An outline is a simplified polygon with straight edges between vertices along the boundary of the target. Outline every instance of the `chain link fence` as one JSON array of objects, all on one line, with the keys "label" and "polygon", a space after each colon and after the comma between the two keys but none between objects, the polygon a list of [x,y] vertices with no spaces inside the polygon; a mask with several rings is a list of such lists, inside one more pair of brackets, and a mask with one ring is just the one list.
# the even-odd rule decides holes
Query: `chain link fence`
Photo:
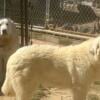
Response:
[{"label": "chain link fence", "polygon": [[20,0],[13,0],[15,1],[11,0],[1,0],[0,3],[0,18],[6,17],[9,18],[13,19],[14,21],[19,23],[20,21]]},{"label": "chain link fence", "polygon": [[[61,29],[62,31],[65,30],[77,31],[79,32],[88,33],[86,32],[94,34],[95,33],[100,33],[100,21],[99,23],[100,17],[100,1],[98,0],[27,0],[28,4],[27,5],[27,19],[24,19],[24,17],[21,18],[21,16],[22,12],[25,12],[25,9],[21,12],[21,1],[23,0],[2,0],[0,2],[0,17],[9,17],[14,20],[14,21],[18,23],[22,23],[22,21],[20,20],[27,20],[28,24],[28,25],[37,26],[41,26],[50,29],[54,29],[58,30]],[[24,0],[22,1],[26,2]],[[25,16],[24,13],[23,16]],[[25,23],[25,22],[23,23],[24,25]]]},{"label": "chain link fence", "polygon": [[30,22],[34,25],[41,26],[45,26],[46,24],[49,28],[52,27],[58,29],[59,29],[59,27],[63,30],[67,30],[83,32],[98,33],[100,32],[100,26],[99,22],[100,12],[100,4],[99,0],[93,0],[89,1],[89,0],[84,1],[80,0],[33,0],[35,1],[31,0],[29,2],[29,18]]}]

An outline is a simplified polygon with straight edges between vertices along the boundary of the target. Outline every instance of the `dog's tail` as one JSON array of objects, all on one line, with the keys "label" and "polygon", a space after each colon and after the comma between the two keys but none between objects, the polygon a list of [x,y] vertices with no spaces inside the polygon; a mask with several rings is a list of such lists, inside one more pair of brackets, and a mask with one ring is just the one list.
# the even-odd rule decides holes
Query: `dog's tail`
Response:
[{"label": "dog's tail", "polygon": [[5,80],[5,81],[1,89],[2,93],[7,96],[14,96],[15,95],[11,82],[12,81],[8,79],[8,76]]}]

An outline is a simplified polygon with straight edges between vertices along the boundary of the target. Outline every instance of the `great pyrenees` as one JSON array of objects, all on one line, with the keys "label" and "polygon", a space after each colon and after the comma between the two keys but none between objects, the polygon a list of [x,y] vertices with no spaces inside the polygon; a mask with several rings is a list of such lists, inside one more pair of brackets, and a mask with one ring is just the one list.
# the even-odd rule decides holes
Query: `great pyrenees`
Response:
[{"label": "great pyrenees", "polygon": [[31,100],[32,98],[33,93],[41,83],[44,87],[53,87],[62,89],[66,89],[68,88],[72,89],[73,97],[74,100],[86,100],[86,96],[88,92],[90,86],[94,81],[100,77],[100,37],[96,37],[98,38],[93,38],[82,43],[77,45],[71,46],[60,47],[56,46],[46,45],[35,45],[23,47],[18,50],[12,55],[8,61],[7,66],[6,78],[2,88],[2,92],[6,95],[14,95],[16,96],[16,100]]},{"label": "great pyrenees", "polygon": [[12,20],[8,18],[2,18],[4,19],[0,19],[0,88],[4,80],[6,68],[6,64],[9,56],[13,53],[15,52],[15,51],[18,47],[18,35],[16,31],[16,26]]}]

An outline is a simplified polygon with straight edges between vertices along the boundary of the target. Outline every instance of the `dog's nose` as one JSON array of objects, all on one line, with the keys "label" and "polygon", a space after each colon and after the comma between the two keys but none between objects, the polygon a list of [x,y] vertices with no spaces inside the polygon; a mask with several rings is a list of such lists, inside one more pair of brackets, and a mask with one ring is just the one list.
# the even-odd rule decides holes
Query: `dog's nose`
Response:
[{"label": "dog's nose", "polygon": [[3,35],[6,35],[7,34],[7,30],[5,30],[7,29],[3,30]]}]

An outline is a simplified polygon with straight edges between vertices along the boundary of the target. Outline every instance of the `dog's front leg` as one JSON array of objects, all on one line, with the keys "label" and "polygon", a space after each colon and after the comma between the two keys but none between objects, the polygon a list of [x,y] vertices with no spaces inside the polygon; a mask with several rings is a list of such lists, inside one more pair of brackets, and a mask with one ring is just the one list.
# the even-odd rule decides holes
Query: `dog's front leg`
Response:
[{"label": "dog's front leg", "polygon": [[86,85],[74,84],[73,87],[72,91],[73,89],[73,100],[86,100],[87,93],[88,91],[88,87]]}]

